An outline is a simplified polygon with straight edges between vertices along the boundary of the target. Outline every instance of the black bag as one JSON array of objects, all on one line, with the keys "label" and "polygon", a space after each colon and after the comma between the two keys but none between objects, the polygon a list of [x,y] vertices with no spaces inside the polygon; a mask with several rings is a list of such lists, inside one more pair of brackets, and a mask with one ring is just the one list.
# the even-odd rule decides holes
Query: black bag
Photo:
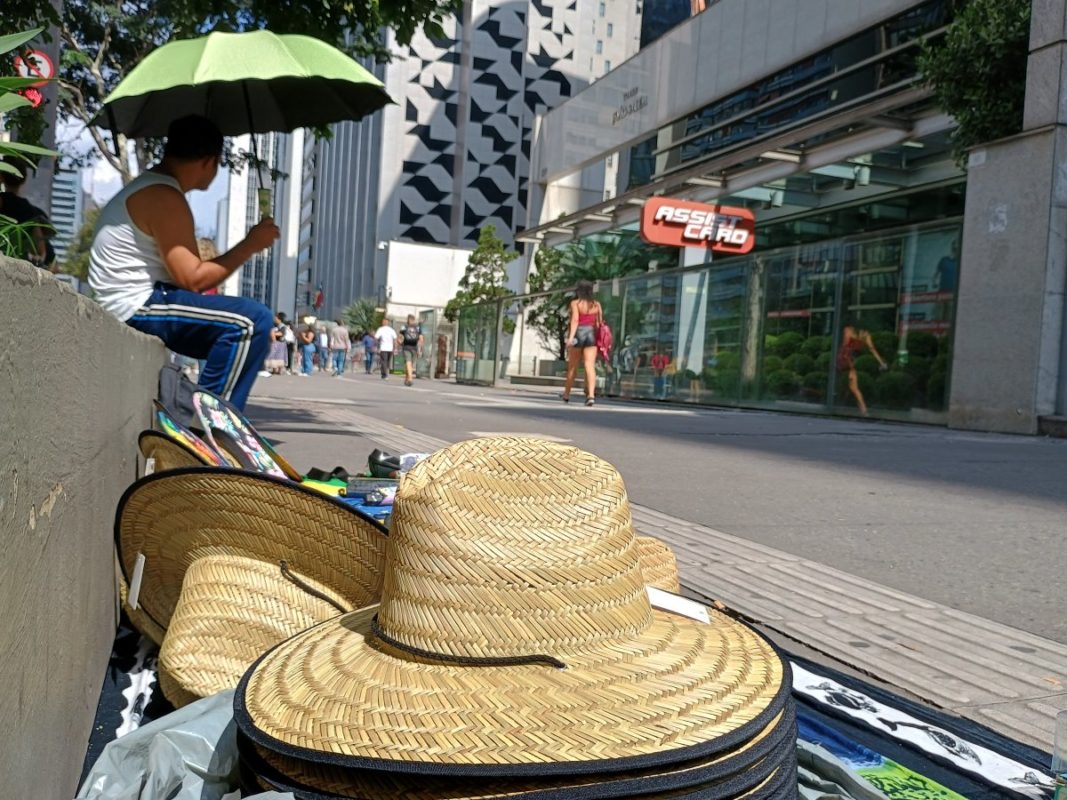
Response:
[{"label": "black bag", "polygon": [[197,385],[187,378],[178,364],[166,364],[160,369],[158,387],[158,400],[170,413],[172,417],[185,426],[191,428],[199,427],[196,411],[193,402],[193,393],[198,389]]}]

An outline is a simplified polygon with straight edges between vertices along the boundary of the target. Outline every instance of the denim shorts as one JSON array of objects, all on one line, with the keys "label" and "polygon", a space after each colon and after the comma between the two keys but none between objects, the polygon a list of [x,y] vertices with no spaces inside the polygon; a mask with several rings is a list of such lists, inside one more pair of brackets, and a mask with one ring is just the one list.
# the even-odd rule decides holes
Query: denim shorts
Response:
[{"label": "denim shorts", "polygon": [[596,341],[595,328],[591,325],[579,325],[576,330],[573,346],[580,348],[595,347]]}]

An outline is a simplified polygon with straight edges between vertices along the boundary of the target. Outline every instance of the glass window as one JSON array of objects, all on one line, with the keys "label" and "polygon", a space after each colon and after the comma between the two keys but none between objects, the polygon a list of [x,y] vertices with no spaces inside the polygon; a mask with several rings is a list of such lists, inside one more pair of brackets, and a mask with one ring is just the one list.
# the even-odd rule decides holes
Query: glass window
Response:
[{"label": "glass window", "polygon": [[755,256],[752,272],[753,290],[764,294],[763,332],[758,361],[757,397],[764,401],[826,404],[831,376],[833,339],[838,280],[840,271],[840,247],[835,243],[797,247]]},{"label": "glass window", "polygon": [[595,53],[599,55],[603,52],[603,40],[597,40],[595,46]]},{"label": "glass window", "polygon": [[605,60],[604,64],[604,68],[605,72],[610,72],[612,68],[612,65],[610,60]]},{"label": "glass window", "polygon": [[838,410],[923,420],[925,413],[943,411],[951,363],[951,341],[959,267],[960,233],[959,225],[930,230],[919,230],[856,242],[845,247],[845,272],[842,305],[843,317],[836,343],[837,384],[834,403]]},{"label": "glass window", "polygon": [[600,2],[598,8],[598,13],[599,17],[605,17],[606,13],[606,2]]},{"label": "glass window", "polygon": [[613,35],[613,23],[608,22],[610,23],[607,23],[607,27],[606,36],[610,39]]}]

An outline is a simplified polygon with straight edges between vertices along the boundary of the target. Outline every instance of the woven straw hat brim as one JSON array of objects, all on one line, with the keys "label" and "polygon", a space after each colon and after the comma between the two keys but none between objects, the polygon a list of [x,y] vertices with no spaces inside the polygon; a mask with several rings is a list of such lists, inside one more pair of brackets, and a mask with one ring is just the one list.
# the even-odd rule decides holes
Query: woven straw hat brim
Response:
[{"label": "woven straw hat brim", "polygon": [[770,644],[749,627],[709,609],[710,624],[653,609],[651,625],[639,636],[588,652],[568,653],[565,670],[543,665],[473,667],[415,659],[368,635],[375,608],[342,616],[297,635],[265,655],[244,675],[235,697],[236,724],[255,743],[282,755],[344,767],[442,775],[503,776],[578,774],[631,770],[689,760],[725,751],[752,738],[782,711],[789,694],[788,667]]},{"label": "woven straw hat brim", "polygon": [[280,478],[222,468],[200,467],[150,474],[131,485],[120,499],[116,513],[115,534],[121,571],[128,582],[140,552],[146,557],[138,605],[149,620],[166,630],[178,600],[186,570],[200,557],[230,554],[276,564],[285,559],[293,571],[319,582],[346,599],[348,607],[357,608],[379,600],[387,536],[385,527],[342,502]]},{"label": "woven straw hat brim", "polygon": [[[797,796],[797,763],[795,742],[785,741],[777,749],[776,755],[781,754],[781,760],[775,765],[760,771],[760,780],[751,782],[747,788],[734,791],[730,781],[710,781],[675,789],[658,789],[651,785],[625,796],[653,800],[794,800]],[[243,788],[247,791],[269,791],[290,792],[298,800],[385,800],[378,795],[326,793],[298,785],[266,767],[263,773],[256,770],[263,762],[241,756],[239,768]],[[549,790],[538,795],[539,800],[606,800],[605,796],[594,792],[575,794],[573,789],[568,788],[560,790]],[[449,795],[450,800],[521,800],[517,796],[495,794],[461,795]],[[419,795],[410,795],[411,800],[418,800]]]},{"label": "woven straw hat brim", "polygon": [[190,467],[200,466],[210,464],[195,452],[162,433],[150,430],[140,432],[138,439],[138,447],[144,458],[151,458],[155,460],[155,471],[162,471]]},{"label": "woven straw hat brim", "polygon": [[[605,800],[609,798],[626,798],[699,785],[707,787],[707,798],[727,797],[757,785],[784,762],[795,748],[796,737],[794,705],[790,702],[781,714],[753,739],[736,748],[716,755],[665,767],[608,775],[571,776],[512,779],[399,775],[368,770],[350,770],[289,758],[255,746],[238,733],[238,745],[241,757],[256,774],[263,775],[278,789],[321,798],[368,798],[372,800],[536,800]],[[709,789],[712,782],[718,782],[716,791]]]},{"label": "woven straw hat brim", "polygon": [[120,602],[131,624],[142,634],[156,645],[160,647],[165,637],[165,631],[147,616],[141,608],[133,609],[128,604],[129,587],[125,579],[118,576],[118,587]]},{"label": "woven straw hat brim", "polygon": [[292,575],[302,586],[283,574],[279,565],[231,555],[198,558],[186,572],[179,600],[172,615],[159,655],[160,684],[165,696],[176,707],[236,686],[244,672],[264,652],[299,632],[336,616],[349,608],[347,599],[306,575]]}]

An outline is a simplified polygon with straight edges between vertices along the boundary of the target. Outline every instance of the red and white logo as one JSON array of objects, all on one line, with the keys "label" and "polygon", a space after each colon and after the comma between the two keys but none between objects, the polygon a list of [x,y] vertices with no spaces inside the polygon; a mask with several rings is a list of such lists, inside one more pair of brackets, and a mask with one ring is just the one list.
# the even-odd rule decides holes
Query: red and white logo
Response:
[{"label": "red and white logo", "polygon": [[741,208],[705,204],[666,198],[654,198],[645,203],[641,223],[641,237],[650,244],[680,247],[702,247],[717,252],[733,254],[745,254],[751,251],[755,244],[755,217],[751,211]]}]

